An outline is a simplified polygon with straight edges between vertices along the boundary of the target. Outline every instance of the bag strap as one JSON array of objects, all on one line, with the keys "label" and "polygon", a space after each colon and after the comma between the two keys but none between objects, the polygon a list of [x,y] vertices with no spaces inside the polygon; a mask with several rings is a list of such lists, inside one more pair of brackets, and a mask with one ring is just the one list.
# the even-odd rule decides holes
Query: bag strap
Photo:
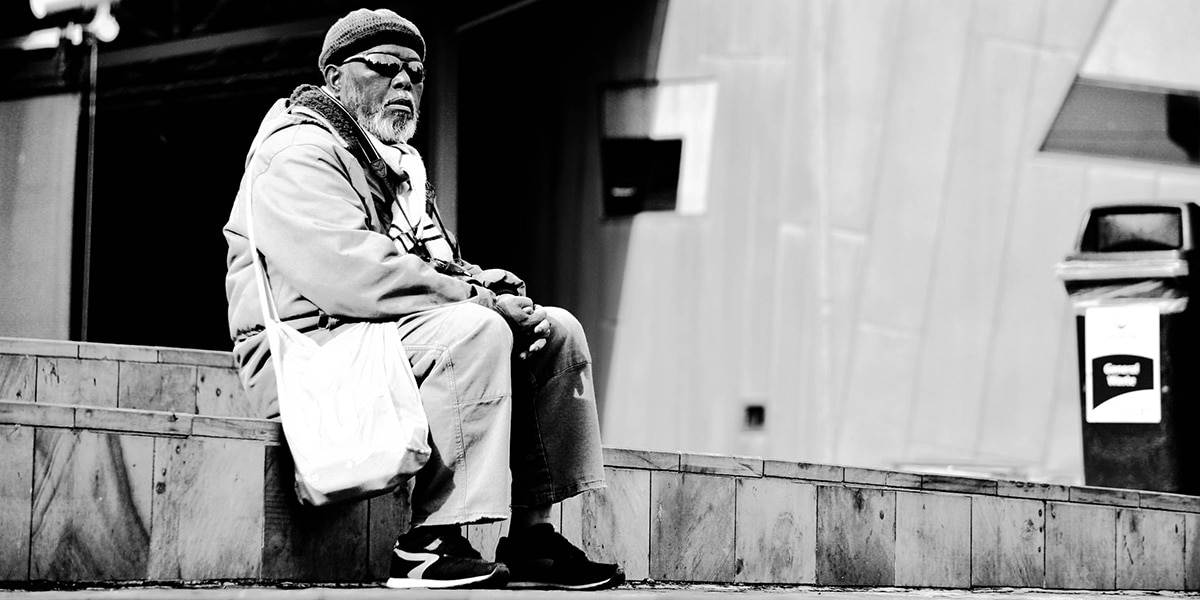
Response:
[{"label": "bag strap", "polygon": [[[258,249],[254,229],[252,200],[253,194],[253,183],[250,179],[249,163],[243,177],[242,186],[246,191],[245,213],[249,243],[259,296],[264,324],[268,322],[282,323],[276,302],[271,290],[264,257]],[[382,159],[366,139],[365,134],[359,129],[350,144],[352,153],[369,169],[379,173],[381,168],[386,174],[387,168]],[[319,111],[307,106],[310,112],[310,117],[318,120],[323,127],[332,132],[337,130]],[[338,107],[353,124],[358,125],[349,112],[323,90],[317,88],[320,93],[332,100],[332,104]],[[367,147],[374,155],[374,160],[369,159]],[[362,142],[367,142],[365,148]]]}]

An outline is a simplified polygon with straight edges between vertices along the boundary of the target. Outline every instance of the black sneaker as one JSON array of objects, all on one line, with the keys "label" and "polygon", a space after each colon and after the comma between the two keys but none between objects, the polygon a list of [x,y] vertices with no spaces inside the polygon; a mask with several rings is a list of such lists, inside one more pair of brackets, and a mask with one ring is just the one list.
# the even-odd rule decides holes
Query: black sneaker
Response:
[{"label": "black sneaker", "polygon": [[588,559],[583,551],[575,547],[548,524],[538,524],[511,537],[502,537],[499,541],[496,552],[497,561],[504,563],[511,572],[510,588],[540,588],[574,590],[597,590],[620,586],[625,580],[624,572],[618,565],[593,562]]},{"label": "black sneaker", "polygon": [[390,576],[385,585],[390,588],[441,588],[460,587],[483,588],[503,588],[509,579],[509,571],[505,565],[483,560],[479,552],[473,549],[468,541],[453,529],[442,530],[429,527],[419,527],[397,538],[391,559]]}]

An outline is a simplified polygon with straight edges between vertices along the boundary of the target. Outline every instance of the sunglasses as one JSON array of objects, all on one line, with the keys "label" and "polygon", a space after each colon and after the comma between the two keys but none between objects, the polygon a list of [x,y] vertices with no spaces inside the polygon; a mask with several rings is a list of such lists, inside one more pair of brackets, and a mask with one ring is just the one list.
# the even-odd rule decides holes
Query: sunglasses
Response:
[{"label": "sunglasses", "polygon": [[415,59],[406,60],[389,54],[371,54],[360,56],[354,56],[347,59],[342,63],[343,65],[353,62],[360,62],[378,74],[390,80],[397,76],[401,71],[405,71],[413,84],[419,84],[423,82],[426,72],[422,62]]}]

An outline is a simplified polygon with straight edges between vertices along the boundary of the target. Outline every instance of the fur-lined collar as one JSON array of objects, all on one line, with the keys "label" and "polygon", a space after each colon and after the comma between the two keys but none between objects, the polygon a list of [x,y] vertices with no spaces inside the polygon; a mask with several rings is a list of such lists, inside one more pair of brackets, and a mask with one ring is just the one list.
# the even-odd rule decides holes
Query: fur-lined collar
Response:
[{"label": "fur-lined collar", "polygon": [[333,133],[339,137],[345,145],[352,149],[357,145],[363,145],[365,151],[369,145],[363,138],[356,123],[352,122],[349,115],[333,98],[316,86],[308,84],[304,84],[297,87],[288,99],[288,104],[308,109],[321,116],[334,129]]},{"label": "fur-lined collar", "polygon": [[[353,120],[348,111],[326,92],[317,86],[305,84],[296,88],[288,100],[288,105],[306,109],[318,115],[333,129],[332,133],[367,167],[383,180],[398,185],[408,181],[411,176],[406,171],[389,169],[379,152],[373,145],[366,132]],[[403,154],[410,154],[416,156],[419,162],[419,154],[405,143],[394,146]]]}]

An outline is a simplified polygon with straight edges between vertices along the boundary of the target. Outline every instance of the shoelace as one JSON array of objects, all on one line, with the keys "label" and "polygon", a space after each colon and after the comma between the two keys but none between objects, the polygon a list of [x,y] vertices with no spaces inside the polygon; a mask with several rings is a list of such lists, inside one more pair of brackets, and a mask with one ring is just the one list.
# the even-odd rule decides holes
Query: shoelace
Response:
[{"label": "shoelace", "polygon": [[441,535],[441,543],[436,551],[445,555],[461,558],[481,559],[481,554],[477,550],[473,548],[468,540],[463,536],[456,534]]}]

